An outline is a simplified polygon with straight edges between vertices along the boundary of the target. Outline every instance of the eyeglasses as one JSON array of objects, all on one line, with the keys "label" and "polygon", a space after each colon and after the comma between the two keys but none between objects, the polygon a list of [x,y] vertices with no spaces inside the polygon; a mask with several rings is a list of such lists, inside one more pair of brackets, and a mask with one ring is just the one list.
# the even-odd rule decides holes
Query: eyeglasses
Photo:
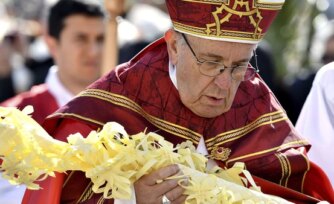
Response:
[{"label": "eyeglasses", "polygon": [[198,58],[189,43],[189,42],[184,34],[185,33],[181,33],[186,43],[193,55],[196,59],[198,66],[199,64],[199,69],[200,73],[206,76],[213,77],[217,76],[222,73],[226,70],[230,70],[232,78],[237,81],[246,81],[252,78],[253,78],[256,73],[260,73],[257,65],[257,60],[255,50],[254,53],[255,61],[256,65],[255,69],[251,64],[247,63],[241,65],[237,65],[233,67],[227,67],[222,63],[220,62],[201,59]]}]

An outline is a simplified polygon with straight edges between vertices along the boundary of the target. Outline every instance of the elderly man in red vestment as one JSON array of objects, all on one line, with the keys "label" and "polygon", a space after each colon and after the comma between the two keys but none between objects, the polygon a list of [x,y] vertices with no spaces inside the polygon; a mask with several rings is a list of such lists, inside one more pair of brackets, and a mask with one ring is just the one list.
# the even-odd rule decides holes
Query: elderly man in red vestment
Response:
[{"label": "elderly man in red vestment", "polygon": [[[98,130],[108,121],[115,121],[123,125],[129,134],[134,134],[145,130],[159,133],[174,144],[189,140],[196,146],[198,151],[208,155],[212,162],[222,167],[230,167],[237,161],[244,162],[263,192],[279,196],[295,203],[317,203],[324,200],[334,204],[334,192],[325,174],[307,158],[306,152],[311,146],[295,130],[273,94],[258,75],[258,67],[252,67],[249,63],[257,44],[263,36],[277,13],[282,7],[284,0],[165,0],[174,28],[167,31],[165,37],[153,43],[127,63],[121,65],[90,86],[77,97],[48,118],[43,126],[57,139],[65,141],[69,134],[79,132],[86,135],[92,130]],[[94,194],[91,189],[92,183],[82,172],[70,172],[66,174],[59,174],[54,178],[49,178],[41,183],[43,190],[26,192],[23,203],[120,203],[118,200],[105,200],[101,194]],[[177,181],[163,179],[180,172],[176,165],[171,165],[144,176],[134,183],[135,203],[171,203],[176,204],[183,203],[185,199],[182,187],[178,186]],[[161,183],[155,182],[162,179]]]}]

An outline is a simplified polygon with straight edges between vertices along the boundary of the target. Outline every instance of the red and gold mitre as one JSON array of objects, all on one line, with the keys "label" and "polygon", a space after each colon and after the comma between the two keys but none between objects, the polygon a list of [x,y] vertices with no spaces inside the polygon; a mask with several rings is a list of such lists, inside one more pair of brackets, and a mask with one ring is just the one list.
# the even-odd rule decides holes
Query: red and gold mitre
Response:
[{"label": "red and gold mitre", "polygon": [[207,39],[246,43],[250,43],[254,44],[259,42],[263,37],[278,12],[282,7],[284,3],[284,0],[166,0],[166,4],[175,30],[184,33]]}]

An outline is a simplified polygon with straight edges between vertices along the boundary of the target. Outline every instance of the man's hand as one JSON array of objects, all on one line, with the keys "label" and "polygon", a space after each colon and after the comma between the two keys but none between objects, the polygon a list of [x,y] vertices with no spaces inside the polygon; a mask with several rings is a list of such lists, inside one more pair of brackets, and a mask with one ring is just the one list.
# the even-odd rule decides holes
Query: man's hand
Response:
[{"label": "man's hand", "polygon": [[186,196],[181,194],[184,192],[184,188],[178,185],[179,179],[165,179],[174,175],[181,175],[180,168],[176,165],[171,165],[160,169],[148,175],[144,176],[137,181],[136,181],[134,185],[136,197],[137,204],[161,204],[163,195],[164,195],[170,200],[172,204],[181,204],[185,202]]},{"label": "man's hand", "polygon": [[124,12],[125,8],[125,0],[104,0],[105,7],[108,12],[109,16],[111,17],[115,17],[119,16]]}]

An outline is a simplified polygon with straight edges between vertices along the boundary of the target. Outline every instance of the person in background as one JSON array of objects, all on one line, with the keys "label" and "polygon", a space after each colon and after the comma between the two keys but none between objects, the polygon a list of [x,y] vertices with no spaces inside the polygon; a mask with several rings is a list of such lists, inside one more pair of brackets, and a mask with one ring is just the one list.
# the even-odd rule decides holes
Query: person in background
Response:
[{"label": "person in background", "polygon": [[[0,93],[0,103],[9,98],[14,96],[19,93],[26,91],[30,88],[32,81],[32,77],[29,69],[25,66],[24,62],[26,53],[27,43],[27,37],[20,31],[13,27],[13,31],[9,29],[3,38],[0,37]],[[8,23],[15,28],[15,23],[8,19]],[[6,28],[3,29],[6,30]]]},{"label": "person in background", "polygon": [[[260,2],[255,0],[241,1],[237,0],[219,1],[198,0],[194,1],[165,0],[173,25],[173,29],[168,30],[164,37],[150,45],[128,62],[118,66],[89,87],[47,119],[43,124],[45,129],[58,140],[66,141],[68,135],[79,132],[86,136],[93,130],[98,130],[107,122],[114,121],[122,124],[130,135],[140,132],[157,132],[175,145],[190,140],[200,153],[207,155],[217,166],[230,168],[236,162],[244,162],[263,192],[279,196],[296,203],[317,203],[323,199],[334,204],[334,191],[325,173],[309,160],[306,153],[311,145],[299,136],[273,94],[259,76],[257,67],[252,67],[249,62],[258,43],[263,37],[275,16],[283,6],[284,0],[265,0]],[[39,204],[74,203],[120,203],[111,199],[105,200],[102,194],[95,194],[91,189],[92,184],[83,172],[74,171],[67,174],[57,174],[55,178],[48,178],[40,183],[43,190],[25,192],[23,203]],[[165,179],[180,172],[176,165],[170,165],[138,179],[134,184],[134,199],[137,204],[166,203],[180,204],[185,201],[184,189],[178,185],[178,180]]]},{"label": "person in background", "polygon": [[[22,93],[0,104],[2,106],[6,106],[17,107],[21,109],[28,105],[32,105],[34,109],[32,116],[38,123],[42,123],[45,117],[64,105],[87,86],[97,79],[100,75],[101,70],[100,66],[104,37],[104,13],[98,2],[92,1],[68,0],[59,0],[51,9],[48,18],[48,31],[45,37],[49,50],[55,61],[56,65],[49,70],[45,83],[40,85],[34,86],[30,91]],[[0,195],[0,203],[21,203],[24,191],[24,187],[16,188],[12,186],[6,181],[0,179],[0,185],[3,190]]]},{"label": "person in background", "polygon": [[313,73],[311,79],[307,81],[303,81],[299,83],[309,87],[305,102],[303,104],[296,125],[296,129],[311,142],[312,146],[309,152],[309,157],[325,171],[329,177],[329,178],[333,187],[334,185],[334,172],[333,159],[328,158],[329,155],[333,155],[332,145],[334,145],[334,96],[332,88],[334,87],[333,81],[334,77],[334,20],[326,21],[319,25],[317,34],[312,47],[312,51],[313,57],[320,62],[317,67],[321,67],[318,71]]},{"label": "person in background", "polygon": [[322,67],[330,62],[334,61],[334,20],[329,21],[327,20],[323,20],[325,21],[316,26],[316,31],[312,41],[311,46],[309,58],[310,62],[310,66],[307,70],[306,68],[300,70],[296,76],[289,84],[286,88],[288,91],[285,97],[291,98],[287,104],[286,102],[282,104],[287,110],[288,115],[293,124],[297,124],[296,123],[302,110],[302,108],[309,94],[312,87],[313,82],[318,71]]},{"label": "person in background", "polygon": [[104,14],[99,4],[93,1],[85,1],[73,0],[67,1],[61,0],[51,8],[48,20],[48,32],[45,38],[47,44],[50,52],[56,62],[56,66],[52,67],[49,72],[45,84],[34,86],[30,91],[18,95],[2,103],[1,106],[9,106],[23,108],[28,105],[33,105],[35,110],[32,116],[37,122],[42,123],[45,117],[54,111],[60,106],[65,104],[77,94],[100,76],[100,65],[102,54],[102,49],[104,37]]},{"label": "person in background", "polygon": [[[327,64],[334,61],[334,29],[332,35],[330,35],[325,44],[325,51],[321,58],[321,59],[323,63],[323,64]],[[334,21],[331,23],[334,24]]]},{"label": "person in background", "polygon": [[140,51],[152,42],[162,37],[165,31],[171,27],[171,22],[169,17],[167,13],[158,8],[159,4],[157,5],[155,1],[147,2],[144,5],[141,0],[137,2],[132,4],[125,14],[125,18],[120,20],[119,25],[119,43],[120,47],[119,54],[119,63],[123,63],[129,61],[133,57]]},{"label": "person in background", "polygon": [[0,102],[5,100],[15,95],[15,90],[13,82],[12,73],[12,66],[10,61],[11,55],[12,57],[13,48],[12,44],[13,42],[14,36],[7,35],[2,40],[1,38],[0,47],[0,54],[1,52],[0,59]]},{"label": "person in background", "polygon": [[[317,73],[310,92],[308,95],[296,124],[296,129],[312,143],[312,147],[308,153],[309,157],[325,171],[331,181],[332,186],[334,186],[334,161],[331,157],[334,153],[333,147],[334,143],[334,80],[334,62],[331,62],[320,69]],[[334,59],[334,55],[325,57]],[[333,41],[326,45],[334,44],[334,37]]]}]

